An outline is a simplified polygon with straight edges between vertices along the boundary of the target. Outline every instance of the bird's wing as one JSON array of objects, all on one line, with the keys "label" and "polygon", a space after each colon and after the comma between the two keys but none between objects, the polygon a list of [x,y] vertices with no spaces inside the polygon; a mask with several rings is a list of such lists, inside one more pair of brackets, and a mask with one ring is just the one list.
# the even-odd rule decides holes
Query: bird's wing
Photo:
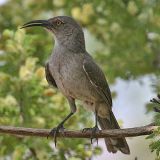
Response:
[{"label": "bird's wing", "polygon": [[50,72],[49,67],[49,63],[46,63],[45,67],[45,71],[46,79],[50,85],[54,86],[56,89],[57,87],[56,83],[53,77]]},{"label": "bird's wing", "polygon": [[105,78],[104,74],[100,68],[98,66],[93,60],[91,57],[88,57],[84,59],[83,64],[83,68],[88,78],[91,83],[95,88],[97,91],[102,97],[106,103],[108,107],[112,107],[112,102],[111,93],[107,82]]}]

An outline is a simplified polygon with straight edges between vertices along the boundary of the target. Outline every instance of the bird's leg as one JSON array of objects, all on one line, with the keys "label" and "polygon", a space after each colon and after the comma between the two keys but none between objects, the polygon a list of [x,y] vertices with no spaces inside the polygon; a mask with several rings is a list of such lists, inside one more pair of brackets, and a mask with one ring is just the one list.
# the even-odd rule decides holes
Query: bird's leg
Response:
[{"label": "bird's leg", "polygon": [[57,143],[57,135],[59,132],[60,131],[64,131],[64,129],[63,124],[76,112],[76,108],[75,101],[74,99],[69,97],[68,99],[67,97],[70,107],[71,111],[57,127],[52,129],[49,134],[48,137],[50,136],[54,136],[54,137],[55,147]]},{"label": "bird's leg", "polygon": [[[93,139],[94,139],[97,132],[99,133],[100,129],[99,131],[98,124],[97,111],[96,109],[95,111],[95,126],[92,128],[84,128],[82,131],[82,132],[91,131],[91,145],[93,143]],[[98,144],[98,139],[96,136],[97,146]]]},{"label": "bird's leg", "polygon": [[[99,130],[100,131],[98,127],[98,123],[97,110],[95,112],[95,125],[92,129],[91,142],[92,145],[92,141],[95,137],[95,135],[98,131],[99,134]],[[98,138],[96,136],[96,140],[98,146]]]}]

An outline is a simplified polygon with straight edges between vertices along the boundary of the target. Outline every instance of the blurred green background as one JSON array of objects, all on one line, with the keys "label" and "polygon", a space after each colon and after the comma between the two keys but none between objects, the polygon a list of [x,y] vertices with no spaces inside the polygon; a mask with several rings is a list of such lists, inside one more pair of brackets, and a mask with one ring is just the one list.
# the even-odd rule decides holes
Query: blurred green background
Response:
[{"label": "blurred green background", "polygon": [[[29,127],[42,128],[53,128],[68,114],[69,110],[68,104],[64,98],[56,89],[49,87],[45,79],[44,72],[44,65],[51,53],[53,45],[52,38],[48,33],[40,28],[35,28],[23,30],[18,29],[21,25],[31,20],[42,19],[47,19],[55,16],[62,15],[72,16],[80,23],[84,30],[86,39],[87,49],[104,71],[112,90],[114,99],[114,105],[113,109],[120,122],[123,127],[130,127],[139,126],[147,123],[154,119],[158,119],[160,115],[154,114],[145,114],[153,111],[151,103],[143,107],[149,102],[150,98],[160,92],[160,0],[93,0],[76,0],[74,1],[64,0],[2,0],[0,2],[0,125],[5,125]],[[58,139],[58,147],[54,148],[53,142],[51,139],[1,135],[0,140],[0,160],[41,160],[45,159],[50,160],[63,160],[67,159],[72,160],[91,160],[95,159],[132,160],[137,157],[143,160],[159,159],[159,155],[151,154],[150,150],[141,150],[144,148],[149,148],[148,140],[141,138],[136,142],[134,138],[129,140],[129,144],[131,148],[131,155],[127,156],[120,154],[112,155],[103,150],[104,144],[100,141],[99,147],[90,145],[90,140],[82,139]],[[66,128],[75,129],[81,129],[93,125],[93,119],[92,114],[84,110],[78,102],[78,112],[65,124]],[[155,136],[151,138],[153,142],[151,148],[153,150],[160,149],[154,141]],[[134,141],[136,145],[133,145]],[[141,154],[137,151],[141,151]]]}]

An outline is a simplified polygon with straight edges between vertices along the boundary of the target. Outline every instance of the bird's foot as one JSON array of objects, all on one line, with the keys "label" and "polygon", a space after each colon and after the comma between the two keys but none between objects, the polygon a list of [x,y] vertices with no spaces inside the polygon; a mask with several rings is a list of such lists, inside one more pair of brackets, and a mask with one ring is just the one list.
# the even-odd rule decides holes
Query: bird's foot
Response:
[{"label": "bird's foot", "polygon": [[98,138],[96,137],[96,133],[100,133],[100,131],[97,125],[92,128],[85,128],[81,131],[83,132],[87,132],[90,131],[91,133],[91,145],[93,142],[94,137],[95,138],[98,146]]},{"label": "bird's foot", "polygon": [[64,131],[65,127],[64,129],[63,124],[59,124],[57,127],[52,129],[48,135],[47,138],[51,136],[52,137],[54,137],[55,148],[56,147],[57,141],[57,135],[60,131],[63,135],[64,133]]}]

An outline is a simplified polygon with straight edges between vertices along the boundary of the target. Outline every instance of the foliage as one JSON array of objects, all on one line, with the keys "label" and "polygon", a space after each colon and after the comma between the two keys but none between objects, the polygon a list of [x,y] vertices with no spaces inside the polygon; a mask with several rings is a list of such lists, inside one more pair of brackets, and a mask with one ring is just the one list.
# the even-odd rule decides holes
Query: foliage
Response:
[{"label": "foliage", "polygon": [[[152,141],[152,142],[149,147],[150,147],[152,153],[153,152],[155,151],[157,156],[156,159],[157,160],[159,160],[160,158],[160,141],[159,137],[160,131],[160,127],[154,131],[151,135],[147,136],[147,139],[151,139]],[[158,122],[155,124],[160,125],[160,123]]]},{"label": "foliage", "polygon": [[[123,0],[119,1],[105,0],[74,0],[76,1],[60,0],[47,1],[41,0],[7,0],[4,4],[0,6],[0,79],[0,125],[10,125],[30,127],[51,128],[59,123],[63,117],[68,114],[69,108],[63,96],[56,90],[49,87],[44,77],[44,65],[50,55],[52,48],[51,38],[46,32],[39,28],[28,29],[25,31],[19,29],[19,26],[30,20],[39,19],[46,19],[58,15],[67,15],[72,16],[79,21],[84,28],[92,35],[96,41],[96,49],[93,55],[96,60],[101,66],[106,74],[110,83],[113,83],[118,76],[124,79],[136,78],[148,74],[154,74],[157,78],[154,84],[155,92],[160,92],[159,85],[160,53],[160,1],[156,0]],[[92,153],[90,144],[85,140],[59,140],[58,145],[58,150],[50,146],[49,140],[45,139],[2,136],[0,139],[0,156],[5,157],[9,156],[13,159],[65,159],[66,157],[72,159],[89,159],[94,155],[100,153],[98,148],[94,148]],[[76,128],[78,129],[92,125],[86,118],[91,114],[82,110],[79,104],[79,112],[65,125],[71,128]]]},{"label": "foliage", "polygon": [[[155,151],[156,151],[157,158],[156,159],[156,160],[160,159],[160,141],[159,137],[160,133],[160,127],[158,127],[151,135],[147,136],[147,139],[152,139],[152,144],[151,142],[150,147],[152,152]],[[149,104],[150,108],[154,109],[157,113],[155,117],[155,125],[160,126],[160,93],[159,95],[158,93],[157,98],[154,98],[151,100],[152,104]]]}]

